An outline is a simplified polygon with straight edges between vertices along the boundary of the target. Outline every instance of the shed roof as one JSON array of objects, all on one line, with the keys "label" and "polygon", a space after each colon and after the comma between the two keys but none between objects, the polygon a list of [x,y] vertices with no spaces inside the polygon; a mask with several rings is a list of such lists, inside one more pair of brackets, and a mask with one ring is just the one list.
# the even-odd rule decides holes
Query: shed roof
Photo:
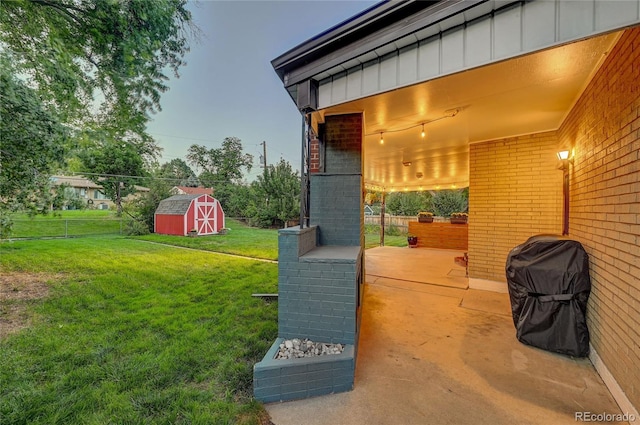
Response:
[{"label": "shed roof", "polygon": [[186,213],[192,201],[203,195],[197,194],[189,194],[185,195],[175,195],[165,199],[160,202],[158,207],[155,214],[180,215]]}]

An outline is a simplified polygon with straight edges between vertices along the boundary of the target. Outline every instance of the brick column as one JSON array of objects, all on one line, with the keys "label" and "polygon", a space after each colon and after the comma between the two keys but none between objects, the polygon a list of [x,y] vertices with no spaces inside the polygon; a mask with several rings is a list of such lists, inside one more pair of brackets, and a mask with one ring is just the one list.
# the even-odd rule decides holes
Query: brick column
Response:
[{"label": "brick column", "polygon": [[316,138],[311,140],[310,145],[310,173],[317,173],[321,171],[320,152],[320,141]]},{"label": "brick column", "polygon": [[363,185],[362,172],[363,166],[362,127],[363,123],[361,114],[346,114],[326,117],[323,140],[324,152],[322,171],[312,174],[311,179],[310,204],[311,224],[319,226],[319,239],[320,245],[331,245],[354,246],[363,245]]}]

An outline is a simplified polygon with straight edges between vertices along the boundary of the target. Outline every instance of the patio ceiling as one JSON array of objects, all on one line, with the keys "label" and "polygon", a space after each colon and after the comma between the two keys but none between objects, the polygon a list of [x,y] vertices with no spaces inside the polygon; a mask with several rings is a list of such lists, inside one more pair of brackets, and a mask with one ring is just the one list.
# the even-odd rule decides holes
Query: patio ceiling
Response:
[{"label": "patio ceiling", "polygon": [[[467,71],[331,107],[314,113],[321,122],[326,115],[354,112],[364,112],[365,153],[364,176],[366,185],[373,189],[389,191],[426,190],[467,187],[469,183],[469,145],[473,143],[557,129],[619,37],[619,33],[611,33]],[[421,138],[422,122],[427,136]],[[385,143],[380,144],[381,133]]]}]

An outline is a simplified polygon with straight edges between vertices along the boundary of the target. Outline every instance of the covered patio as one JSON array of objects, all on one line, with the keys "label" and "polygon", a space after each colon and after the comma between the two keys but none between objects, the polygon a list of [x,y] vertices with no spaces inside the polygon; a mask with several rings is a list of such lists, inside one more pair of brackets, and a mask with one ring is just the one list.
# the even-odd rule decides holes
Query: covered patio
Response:
[{"label": "covered patio", "polygon": [[[424,266],[420,281],[414,281],[415,276],[403,274],[402,268],[395,268],[395,277],[381,277],[367,274],[354,391],[308,399],[265,405],[274,425],[377,424],[486,424],[490,425],[531,424],[576,424],[576,412],[622,414],[610,393],[588,359],[573,359],[527,346],[517,342],[507,294],[426,283],[433,280],[442,283],[453,266],[453,253],[427,249],[385,248],[384,256],[374,253],[379,247],[366,251],[367,270],[386,269],[386,261],[403,261],[409,253]],[[451,262],[443,266],[445,256],[450,256]]]},{"label": "covered patio", "polygon": [[[262,379],[254,374],[254,383],[265,382],[264,401],[295,399],[355,388],[354,392],[270,407],[275,424],[286,423],[280,406],[311,406],[303,417],[318,415],[320,421],[343,423],[357,411],[363,415],[352,423],[574,423],[574,412],[619,412],[638,417],[640,370],[640,317],[637,312],[640,300],[640,222],[638,174],[640,167],[640,0],[544,0],[522,1],[438,0],[380,3],[274,59],[272,65],[303,117],[301,225],[290,267],[281,267],[278,290],[294,296],[294,306],[310,301],[320,308],[294,312],[289,304],[279,309],[279,334],[307,334],[327,323],[326,335],[344,334],[357,358],[338,370],[356,378],[354,382],[329,383],[325,375],[313,377],[320,388],[308,388],[286,375]],[[591,334],[589,359],[574,360],[522,346],[513,336],[513,321],[503,313],[506,288],[505,261],[510,250],[535,234],[563,234],[582,243],[589,256],[592,287],[586,316]],[[399,259],[364,252],[362,209],[365,188],[383,192],[450,189],[469,188],[468,257],[468,288],[421,281],[415,275],[451,262],[414,262],[404,268],[407,251]],[[347,268],[332,257],[307,268],[309,250],[330,248],[333,244],[354,253]],[[438,278],[447,284],[459,279],[453,266]],[[351,274],[338,285],[333,279],[345,269]],[[347,310],[348,321],[334,315]]]},{"label": "covered patio", "polygon": [[365,250],[365,263],[367,282],[382,282],[389,280],[414,284],[425,284],[463,289],[468,289],[468,281],[465,268],[455,263],[455,258],[463,255],[463,251],[453,250],[420,248],[414,249],[395,247],[377,247]]}]

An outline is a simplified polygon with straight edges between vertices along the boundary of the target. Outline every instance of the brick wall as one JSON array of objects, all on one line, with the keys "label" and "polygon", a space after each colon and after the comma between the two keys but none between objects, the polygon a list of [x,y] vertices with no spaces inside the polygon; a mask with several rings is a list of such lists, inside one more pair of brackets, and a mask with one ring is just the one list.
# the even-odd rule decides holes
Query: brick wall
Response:
[{"label": "brick wall", "polygon": [[319,229],[319,245],[343,245],[360,246],[364,244],[363,208],[362,151],[362,114],[357,114],[326,116],[324,128],[324,157],[321,161],[325,172],[311,174],[310,203],[310,221],[312,225],[317,225]]},{"label": "brick wall", "polygon": [[265,403],[298,399],[347,391],[353,388],[355,369],[355,350],[353,345],[347,345],[342,354],[294,359],[273,359],[284,339],[278,338],[262,360],[254,368],[254,396],[259,400]]},{"label": "brick wall", "polygon": [[356,322],[358,286],[361,276],[362,251],[360,246],[344,247],[315,247],[317,227],[303,228],[296,227],[283,229],[279,232],[278,290],[279,294],[278,307],[278,333],[281,338],[309,338],[315,341],[355,344],[357,332]]},{"label": "brick wall", "polygon": [[640,407],[640,179],[640,27],[624,33],[558,131],[560,143],[573,147],[575,159],[570,171],[570,236],[580,241],[590,256],[590,270],[592,281],[592,291],[588,305],[587,316],[592,344],[607,367],[636,408]]},{"label": "brick wall", "polygon": [[326,117],[324,139],[325,142],[324,173],[340,174],[344,173],[351,174],[362,174],[363,165],[362,144],[362,127],[363,123],[361,114],[348,114],[344,115],[335,115]]},{"label": "brick wall", "polygon": [[363,235],[362,214],[363,202],[361,193],[362,181],[362,175],[339,175],[311,174],[310,197],[311,224],[319,226],[319,245],[343,245],[360,246]]},{"label": "brick wall", "polygon": [[511,249],[533,235],[543,233],[562,233],[562,172],[557,169],[557,158],[558,142],[555,132],[542,133],[474,144],[470,148],[469,241],[469,274],[471,278],[485,279],[506,283],[505,272],[506,257]]},{"label": "brick wall", "polygon": [[312,139],[310,142],[310,168],[309,173],[317,173],[321,171],[320,145],[320,141],[317,139]]}]

